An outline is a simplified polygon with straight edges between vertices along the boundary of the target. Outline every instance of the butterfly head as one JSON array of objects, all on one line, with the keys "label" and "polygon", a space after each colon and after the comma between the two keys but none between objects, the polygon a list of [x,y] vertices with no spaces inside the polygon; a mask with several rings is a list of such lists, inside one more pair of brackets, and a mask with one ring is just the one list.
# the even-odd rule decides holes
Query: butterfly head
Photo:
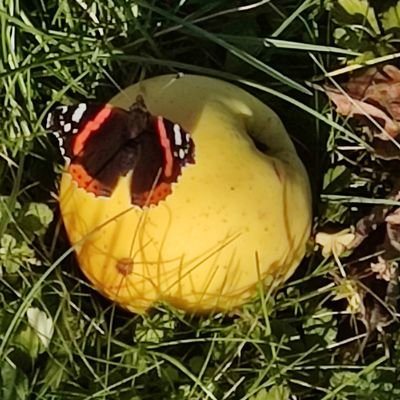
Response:
[{"label": "butterfly head", "polygon": [[153,117],[147,109],[145,105],[143,97],[140,95],[138,95],[135,103],[130,106],[128,113],[128,117],[126,120],[126,131],[128,135],[128,140],[134,142],[136,138],[143,134],[151,132],[153,125]]}]

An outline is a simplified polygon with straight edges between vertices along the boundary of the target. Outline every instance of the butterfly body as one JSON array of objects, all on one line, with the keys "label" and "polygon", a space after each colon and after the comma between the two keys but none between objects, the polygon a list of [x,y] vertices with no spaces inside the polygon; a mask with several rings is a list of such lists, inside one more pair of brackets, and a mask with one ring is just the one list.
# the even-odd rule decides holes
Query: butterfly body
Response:
[{"label": "butterfly body", "polygon": [[194,163],[194,145],[190,135],[177,124],[160,116],[154,116],[147,110],[142,97],[138,96],[136,102],[127,110],[107,104],[103,105],[81,103],[74,106],[60,106],[49,114],[46,123],[46,128],[52,131],[57,136],[64,156],[67,162],[67,169],[78,186],[98,196],[111,196],[121,176],[131,175],[131,200],[132,204],[142,207],[152,204],[156,205],[172,192],[172,185],[179,178],[185,165]]}]

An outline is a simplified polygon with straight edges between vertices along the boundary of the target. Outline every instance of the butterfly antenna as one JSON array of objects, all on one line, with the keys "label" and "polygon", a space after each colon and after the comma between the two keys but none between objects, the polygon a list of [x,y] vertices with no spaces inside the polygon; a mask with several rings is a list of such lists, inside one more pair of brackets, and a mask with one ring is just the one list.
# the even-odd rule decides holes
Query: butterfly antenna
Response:
[{"label": "butterfly antenna", "polygon": [[165,90],[174,83],[177,81],[175,80],[181,79],[184,75],[184,73],[182,72],[178,72],[167,84],[162,87],[161,91]]},{"label": "butterfly antenna", "polygon": [[132,104],[130,108],[130,109],[135,108],[133,107],[144,109],[142,110],[147,110],[144,100],[143,96],[139,94],[136,98],[135,102],[133,102],[133,98],[132,100],[121,87],[109,73],[104,68],[100,66],[100,67],[103,71],[103,72],[111,82],[128,101]]},{"label": "butterfly antenna", "polygon": [[[137,97],[134,104],[133,100],[126,93],[110,74],[109,74],[107,70],[100,66],[100,68],[110,81],[123,95],[128,100],[136,106],[138,106],[146,111],[146,107],[144,101],[143,96],[139,95]],[[161,91],[165,90],[177,80],[182,78],[185,74],[182,72],[178,72],[168,83],[161,88]]]},{"label": "butterfly antenna", "polygon": [[122,88],[116,81],[108,72],[106,69],[101,66],[100,67],[103,72],[114,86],[118,89],[118,91],[122,93],[126,98],[128,100],[131,102],[132,102],[132,100],[126,93]]}]

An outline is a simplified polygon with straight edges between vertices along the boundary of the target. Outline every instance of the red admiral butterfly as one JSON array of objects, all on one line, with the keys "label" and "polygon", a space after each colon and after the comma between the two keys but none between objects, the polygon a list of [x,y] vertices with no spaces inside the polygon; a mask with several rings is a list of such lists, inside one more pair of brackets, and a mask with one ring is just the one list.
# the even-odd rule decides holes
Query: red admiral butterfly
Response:
[{"label": "red admiral butterfly", "polygon": [[157,204],[172,192],[171,186],[180,176],[185,165],[194,163],[194,144],[189,134],[177,124],[160,116],[154,116],[147,110],[142,96],[138,96],[135,102],[128,111],[108,104],[102,105],[82,104],[58,107],[47,115],[46,128],[52,131],[58,138],[63,155],[67,162],[67,169],[78,186],[98,196],[110,196],[117,185],[119,177],[132,172],[131,183],[131,203],[141,207],[153,204]]}]

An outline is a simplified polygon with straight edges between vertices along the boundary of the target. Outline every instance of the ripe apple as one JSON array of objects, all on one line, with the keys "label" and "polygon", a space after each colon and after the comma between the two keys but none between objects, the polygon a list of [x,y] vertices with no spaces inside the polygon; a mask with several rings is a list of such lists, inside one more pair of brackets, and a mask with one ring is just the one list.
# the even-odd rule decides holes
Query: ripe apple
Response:
[{"label": "ripe apple", "polygon": [[[116,189],[110,197],[97,197],[78,187],[66,171],[62,177],[59,200],[66,231],[75,249],[80,266],[88,278],[100,292],[125,308],[135,312],[142,312],[160,301],[166,301],[175,306],[193,312],[230,310],[248,300],[256,293],[260,283],[269,288],[277,286],[290,276],[304,255],[311,224],[311,205],[309,181],[306,172],[282,123],[272,110],[247,92],[227,82],[202,76],[186,75],[181,76],[165,75],[140,82],[126,89],[111,100],[111,104],[128,109],[140,93],[143,97],[147,107],[153,115],[160,115],[179,124],[190,133],[195,145],[195,163],[184,168],[170,195],[156,206],[141,208],[131,204],[130,189],[130,175],[120,178]],[[261,152],[255,141],[266,146]]]}]

